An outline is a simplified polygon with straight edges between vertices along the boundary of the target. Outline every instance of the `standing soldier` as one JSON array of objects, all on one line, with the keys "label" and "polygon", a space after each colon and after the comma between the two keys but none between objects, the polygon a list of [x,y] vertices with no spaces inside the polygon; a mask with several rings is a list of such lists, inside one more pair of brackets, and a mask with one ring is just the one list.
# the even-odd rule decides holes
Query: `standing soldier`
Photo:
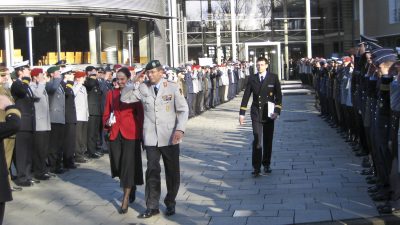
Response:
[{"label": "standing soldier", "polygon": [[191,67],[189,66],[186,67],[185,78],[185,82],[187,89],[187,103],[189,107],[189,117],[194,117],[195,114],[193,104],[195,97],[194,89],[192,79],[192,74]]},{"label": "standing soldier", "polygon": [[97,143],[100,139],[102,112],[101,104],[102,100],[102,94],[99,83],[97,79],[97,74],[96,69],[92,66],[86,67],[87,78],[84,84],[86,88],[88,96],[89,119],[88,120],[88,131],[87,140],[88,138],[87,147],[87,154],[89,158],[100,158],[103,154],[97,151]]},{"label": "standing soldier", "polygon": [[39,68],[36,68],[31,71],[32,81],[30,86],[35,96],[39,98],[40,100],[34,103],[35,109],[35,124],[36,128],[34,133],[33,156],[33,165],[34,177],[39,180],[48,180],[50,177],[47,170],[46,161],[48,155],[50,140],[50,133],[51,127],[49,107],[49,99],[47,93],[45,89],[46,83],[46,79],[43,72],[43,69]]},{"label": "standing soldier", "polygon": [[51,125],[49,153],[48,158],[50,166],[50,172],[58,174],[61,174],[65,172],[62,166],[62,153],[63,143],[65,131],[65,93],[64,89],[62,85],[62,79],[59,66],[52,66],[47,69],[47,74],[50,79],[46,84],[46,90],[48,94],[49,98],[49,104]]},{"label": "standing soldier", "polygon": [[83,84],[86,78],[86,73],[83,71],[76,71],[74,75],[75,77],[75,83],[73,87],[75,98],[75,105],[77,121],[76,128],[76,141],[75,158],[75,162],[80,163],[86,163],[87,159],[84,156],[84,154],[87,150],[87,134],[89,113],[88,104],[88,100],[86,88]]},{"label": "standing soldier", "polygon": [[64,142],[63,147],[63,164],[64,168],[69,169],[75,169],[76,167],[74,160],[75,147],[76,137],[76,125],[77,121],[75,101],[75,95],[73,90],[74,80],[74,76],[71,70],[65,70],[63,74],[65,81],[63,82],[63,86],[65,94],[65,134],[63,138]]},{"label": "standing soldier", "polygon": [[[253,94],[253,100],[251,108],[251,116],[254,140],[253,141],[252,164],[254,170],[252,173],[254,177],[259,177],[261,170],[261,165],[264,165],[264,173],[271,173],[270,163],[271,164],[272,145],[274,128],[274,123],[281,111],[282,105],[282,97],[280,81],[277,74],[269,73],[267,70],[268,66],[268,62],[266,58],[261,57],[257,59],[256,67],[257,66],[258,73],[250,77],[244,93],[240,109],[239,121],[241,125],[244,123],[244,117],[248,102],[251,94]],[[271,104],[274,104],[274,108],[270,107]]]},{"label": "standing soldier", "polygon": [[34,182],[31,175],[32,163],[32,153],[31,148],[33,144],[33,134],[35,130],[35,114],[34,101],[37,100],[29,86],[31,79],[30,70],[28,65],[29,61],[25,61],[14,66],[15,71],[18,79],[11,85],[11,92],[15,102],[16,107],[21,111],[21,126],[16,135],[16,143],[15,150],[17,173],[17,180],[14,182],[19,186],[31,186]]}]

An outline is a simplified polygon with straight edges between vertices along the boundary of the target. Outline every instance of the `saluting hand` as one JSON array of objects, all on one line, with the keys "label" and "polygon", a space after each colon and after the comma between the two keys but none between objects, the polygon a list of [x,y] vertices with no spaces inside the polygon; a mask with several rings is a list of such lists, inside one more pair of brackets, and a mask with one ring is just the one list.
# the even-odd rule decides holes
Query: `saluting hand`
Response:
[{"label": "saluting hand", "polygon": [[178,144],[181,142],[182,142],[182,140],[184,135],[183,131],[177,130],[176,130],[173,135],[172,145],[173,143],[173,145]]},{"label": "saluting hand", "polygon": [[142,83],[143,83],[145,79],[145,70],[143,70],[140,74],[135,77],[134,82],[137,83],[135,82]]}]

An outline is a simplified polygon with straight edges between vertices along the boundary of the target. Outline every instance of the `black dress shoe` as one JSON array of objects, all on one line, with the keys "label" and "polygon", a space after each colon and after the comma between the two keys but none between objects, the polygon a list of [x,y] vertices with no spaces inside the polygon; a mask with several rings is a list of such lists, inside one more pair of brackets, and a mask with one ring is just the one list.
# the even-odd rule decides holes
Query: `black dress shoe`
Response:
[{"label": "black dress shoe", "polygon": [[42,180],[48,180],[50,177],[50,175],[46,173],[43,174],[35,176],[35,179]]},{"label": "black dress shoe", "polygon": [[128,207],[124,209],[122,207],[118,210],[119,214],[125,214],[128,212],[128,208],[130,207]]},{"label": "black dress shoe", "polygon": [[95,153],[91,154],[88,154],[88,156],[87,154],[88,158],[97,159],[101,157],[101,156]]},{"label": "black dress shoe", "polygon": [[149,218],[156,215],[160,213],[159,209],[146,209],[146,211],[145,212],[138,215],[138,218]]},{"label": "black dress shoe", "polygon": [[264,173],[267,173],[268,174],[272,172],[272,168],[271,170],[270,166],[266,166],[265,168],[264,166]]},{"label": "black dress shoe", "polygon": [[86,163],[89,161],[83,157],[76,157],[75,160],[76,163]]},{"label": "black dress shoe", "polygon": [[62,174],[66,172],[66,170],[62,168],[58,168],[53,171],[52,172],[56,174]]},{"label": "black dress shoe", "polygon": [[32,179],[29,181],[33,184],[39,184],[40,182],[40,181],[36,179]]},{"label": "black dress shoe", "polygon": [[254,177],[259,177],[260,175],[260,171],[259,170],[255,170],[251,173],[253,176]]},{"label": "black dress shoe", "polygon": [[15,181],[15,183],[17,186],[24,187],[28,187],[33,186],[33,183],[30,182],[30,180],[27,180],[23,181]]},{"label": "black dress shoe", "polygon": [[171,216],[175,214],[175,207],[173,206],[169,207],[167,207],[165,213],[166,216]]}]

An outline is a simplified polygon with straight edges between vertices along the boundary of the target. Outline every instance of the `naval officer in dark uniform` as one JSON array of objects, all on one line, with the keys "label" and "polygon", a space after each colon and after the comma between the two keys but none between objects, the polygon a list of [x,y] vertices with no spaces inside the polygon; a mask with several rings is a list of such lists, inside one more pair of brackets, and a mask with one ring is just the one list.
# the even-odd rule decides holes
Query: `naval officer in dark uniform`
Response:
[{"label": "naval officer in dark uniform", "polygon": [[[274,123],[281,111],[282,105],[282,97],[280,81],[277,74],[274,74],[267,71],[268,67],[268,62],[266,58],[259,57],[256,64],[258,72],[257,74],[250,76],[245,90],[241,104],[240,111],[239,121],[241,125],[244,123],[244,117],[250,96],[253,92],[253,101],[251,107],[251,116],[254,140],[253,142],[252,165],[254,170],[252,173],[254,177],[260,176],[261,166],[263,164],[265,173],[271,173],[270,163],[271,163],[272,144],[274,128]],[[273,112],[268,112],[269,101],[275,105]]]}]

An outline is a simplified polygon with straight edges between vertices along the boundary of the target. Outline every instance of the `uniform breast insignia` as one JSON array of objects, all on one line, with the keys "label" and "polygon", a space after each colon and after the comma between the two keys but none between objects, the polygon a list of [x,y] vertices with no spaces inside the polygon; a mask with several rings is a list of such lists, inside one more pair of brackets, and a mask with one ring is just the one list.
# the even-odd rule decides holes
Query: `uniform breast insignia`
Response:
[{"label": "uniform breast insignia", "polygon": [[268,87],[273,88],[275,86],[272,84],[270,85],[268,85]]},{"label": "uniform breast insignia", "polygon": [[162,96],[163,101],[171,101],[172,99],[172,95],[166,95]]},{"label": "uniform breast insignia", "polygon": [[273,96],[273,93],[271,92],[268,94],[271,96]]},{"label": "uniform breast insignia", "polygon": [[166,106],[166,112],[169,112],[170,110],[170,105],[168,103]]}]

